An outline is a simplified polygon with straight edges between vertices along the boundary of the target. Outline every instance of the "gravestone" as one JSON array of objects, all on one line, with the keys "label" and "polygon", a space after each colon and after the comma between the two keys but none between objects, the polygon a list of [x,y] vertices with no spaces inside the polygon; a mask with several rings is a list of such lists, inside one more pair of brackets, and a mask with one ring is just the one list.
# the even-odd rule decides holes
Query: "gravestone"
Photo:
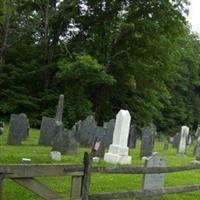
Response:
[{"label": "gravestone", "polygon": [[65,129],[63,123],[61,122],[56,122],[55,131],[54,136],[52,142],[52,151],[57,151],[61,153],[62,155],[66,154],[75,155],[77,151],[77,144],[75,140],[72,135],[72,131],[70,130]]},{"label": "gravestone", "polygon": [[169,143],[168,142],[164,142],[164,144],[163,149],[166,150],[168,149],[169,145]]},{"label": "gravestone", "polygon": [[[143,178],[143,186],[142,184],[143,190],[148,190],[163,189],[164,187],[164,174],[145,174]],[[152,153],[154,154],[150,157],[145,157],[145,166],[143,167],[166,167],[166,165],[165,161],[164,161],[159,153]]]},{"label": "gravestone", "polygon": [[173,136],[174,139],[173,140],[172,147],[177,149],[179,146],[181,135],[180,133],[176,133],[174,137]]},{"label": "gravestone", "polygon": [[72,155],[78,154],[77,153],[78,146],[76,141],[74,137],[73,136],[73,132],[70,130],[66,130],[66,133],[68,137],[67,138],[67,154]]},{"label": "gravestone", "polygon": [[192,138],[190,134],[187,139],[187,143],[185,144],[190,145],[192,144]]},{"label": "gravestone", "polygon": [[151,123],[150,126],[153,136],[153,146],[154,146],[156,138],[158,134],[157,133],[157,128],[154,123]]},{"label": "gravestone", "polygon": [[178,149],[178,153],[182,155],[186,154],[186,145],[187,139],[189,135],[189,127],[185,126],[182,126],[181,129],[181,133],[180,137],[181,136],[179,145]]},{"label": "gravestone", "polygon": [[55,120],[58,121],[62,122],[63,113],[64,105],[64,95],[60,95],[59,98],[57,108],[56,117],[55,115]]},{"label": "gravestone", "polygon": [[28,135],[29,127],[28,119],[26,115],[25,114],[21,114],[17,115],[18,114],[11,114],[9,125],[9,131],[7,140],[7,144],[16,145],[22,144],[21,143],[21,141],[25,139]]},{"label": "gravestone", "polygon": [[105,147],[110,147],[108,146],[112,144],[112,140],[114,131],[115,123],[115,119],[112,119],[108,122],[104,122],[103,127],[105,128],[106,132],[105,139],[104,143]]},{"label": "gravestone", "polygon": [[128,155],[128,153],[129,149],[127,145],[128,141],[128,137],[130,126],[131,117],[128,111],[129,110],[120,110],[117,115],[116,120],[114,131],[112,144],[109,147],[109,152],[104,155],[104,160],[107,162],[112,163],[127,164],[131,164],[131,161],[132,157]]},{"label": "gravestone", "polygon": [[198,138],[200,137],[200,125],[199,123],[195,133],[195,137]]},{"label": "gravestone", "polygon": [[154,134],[152,129],[150,128],[152,127],[146,127],[142,129],[142,139],[141,144],[140,157],[141,159],[144,155],[145,156],[147,157],[152,155],[153,147],[154,137],[153,133]]},{"label": "gravestone", "polygon": [[39,145],[46,145],[44,146],[52,145],[52,141],[55,134],[56,122],[54,118],[44,117],[46,116],[42,117],[42,121],[40,131]]},{"label": "gravestone", "polygon": [[136,140],[137,136],[136,129],[134,125],[131,125],[129,133],[128,142],[128,147],[130,148],[134,148],[132,149],[136,148],[136,142],[137,138]]},{"label": "gravestone", "polygon": [[80,138],[78,142],[81,144],[79,145],[86,146],[90,146],[94,143],[93,142],[95,135],[96,126],[96,122],[93,116],[89,116],[81,123],[80,128],[77,134],[78,136],[79,134]]},{"label": "gravestone", "polygon": [[200,136],[197,141],[197,146],[196,144],[195,152],[196,160],[200,162]]},{"label": "gravestone", "polygon": [[66,153],[67,141],[67,135],[65,133],[64,126],[62,122],[58,122],[58,123],[56,122],[54,130],[55,132],[53,133],[52,142],[52,151],[57,151],[61,153],[61,154],[65,154]]},{"label": "gravestone", "polygon": [[170,136],[169,141],[169,143],[173,145],[174,139],[174,137]]},{"label": "gravestone", "polygon": [[163,142],[164,140],[164,136],[163,132],[159,131],[161,132],[158,132],[158,138],[160,142]]},{"label": "gravestone", "polygon": [[72,128],[72,131],[75,138],[77,142],[80,142],[80,133],[81,125],[82,121],[80,120],[74,124]]},{"label": "gravestone", "polygon": [[24,140],[28,137],[29,133],[30,126],[29,123],[29,119],[28,119],[26,114],[22,113],[18,115],[20,116],[19,117],[22,123],[21,125],[22,127],[22,139],[24,139]]},{"label": "gravestone", "polygon": [[105,153],[105,148],[106,138],[107,140],[106,135],[106,129],[103,127],[97,126],[95,132],[95,136],[94,140],[96,137],[99,142],[100,140],[100,144],[101,143],[99,148],[97,152],[96,151],[96,156],[103,158]]}]

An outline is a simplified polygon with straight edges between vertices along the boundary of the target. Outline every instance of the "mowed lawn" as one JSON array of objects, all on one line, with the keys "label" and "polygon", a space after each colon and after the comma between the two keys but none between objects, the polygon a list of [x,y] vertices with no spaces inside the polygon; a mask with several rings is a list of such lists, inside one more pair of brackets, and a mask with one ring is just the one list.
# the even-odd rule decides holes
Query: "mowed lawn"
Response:
[{"label": "mowed lawn", "polygon": [[[62,162],[56,162],[51,160],[50,155],[51,147],[38,146],[39,130],[31,129],[30,132],[29,138],[19,146],[6,145],[7,133],[8,127],[6,127],[3,135],[0,135],[0,164],[20,164],[22,158],[31,158],[32,163],[71,163],[78,164],[82,163],[84,152],[91,150],[88,148],[79,148],[76,156],[62,156]],[[110,175],[106,174],[92,174],[91,182],[90,193],[95,193],[117,191],[128,191],[141,188],[143,175],[121,175],[114,174]],[[168,150],[163,150],[163,143],[156,141],[154,152],[160,152],[162,155],[168,166],[177,166],[190,164],[193,159],[194,161],[193,150],[194,146],[190,146],[188,149],[187,156],[182,156],[176,155],[176,150],[170,146]],[[11,180],[5,178],[3,185],[3,200],[37,200],[41,198],[20,186]],[[165,186],[176,186],[187,185],[200,184],[200,170],[194,170],[192,171],[182,172],[167,174],[165,177]],[[41,177],[39,180],[64,196],[69,197],[70,189],[71,177]],[[195,200],[200,199],[200,191],[173,195],[165,195],[158,198],[165,200],[183,200],[193,199]],[[143,161],[139,160],[140,145],[140,141],[137,141],[137,148],[129,152],[133,158],[132,163],[133,166],[143,166]],[[101,166],[110,165],[101,160],[97,165]],[[157,198],[147,198],[150,199],[159,199]],[[134,199],[141,199],[139,198],[131,198]]]}]

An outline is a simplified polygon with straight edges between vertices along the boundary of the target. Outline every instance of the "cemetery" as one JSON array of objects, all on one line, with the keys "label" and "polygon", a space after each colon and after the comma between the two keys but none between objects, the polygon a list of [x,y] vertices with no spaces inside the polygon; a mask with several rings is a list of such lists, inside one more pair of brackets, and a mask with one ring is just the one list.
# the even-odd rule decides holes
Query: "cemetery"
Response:
[{"label": "cemetery", "polygon": [[[112,120],[102,127],[96,125],[95,119],[91,116],[87,117],[84,122],[80,121],[73,126],[71,130],[65,129],[62,120],[63,112],[64,96],[60,94],[59,98],[55,118],[48,118],[42,117],[40,130],[31,128],[27,122],[29,121],[25,114],[12,114],[9,123],[5,125],[0,138],[0,189],[1,199],[11,199],[14,194],[16,199],[81,199],[85,200],[94,199],[112,199],[153,198],[157,196],[162,196],[162,199],[193,199],[198,198],[200,187],[199,180],[200,176],[198,172],[200,168],[199,126],[195,132],[196,138],[194,143],[189,142],[189,128],[186,126],[182,126],[179,133],[174,135],[173,140],[180,138],[176,146],[166,138],[160,139],[157,135],[155,126],[145,127],[141,129],[141,138],[137,135],[137,131],[131,123],[131,117],[128,110],[121,110],[117,113],[116,118]],[[115,123],[108,130],[108,123]],[[48,120],[51,119],[50,123],[44,124],[44,120]],[[87,133],[87,137],[82,136]],[[112,135],[112,141],[109,140]],[[42,138],[43,144],[40,143]]]},{"label": "cemetery", "polygon": [[153,200],[157,199],[168,200],[193,200],[200,199],[200,20],[200,1],[196,0],[83,0],[27,0],[0,0],[0,200],[103,200],[116,199],[123,200],[142,199]]}]

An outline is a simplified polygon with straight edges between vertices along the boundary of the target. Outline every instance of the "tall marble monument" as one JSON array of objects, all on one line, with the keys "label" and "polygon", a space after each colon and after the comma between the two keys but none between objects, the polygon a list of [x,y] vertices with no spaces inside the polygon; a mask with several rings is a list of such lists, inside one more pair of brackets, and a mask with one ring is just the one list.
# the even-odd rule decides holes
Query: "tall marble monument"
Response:
[{"label": "tall marble monument", "polygon": [[112,144],[109,147],[109,152],[104,155],[104,160],[107,162],[115,164],[119,163],[120,164],[131,164],[132,157],[128,155],[128,153],[129,149],[127,145],[130,126],[131,117],[128,110],[120,110],[117,115],[116,117],[116,121],[114,131]]},{"label": "tall marble monument", "polygon": [[178,149],[178,153],[183,155],[186,154],[186,147],[187,147],[186,145],[187,139],[189,135],[189,127],[185,126],[182,126],[181,128],[181,132],[180,141]]}]

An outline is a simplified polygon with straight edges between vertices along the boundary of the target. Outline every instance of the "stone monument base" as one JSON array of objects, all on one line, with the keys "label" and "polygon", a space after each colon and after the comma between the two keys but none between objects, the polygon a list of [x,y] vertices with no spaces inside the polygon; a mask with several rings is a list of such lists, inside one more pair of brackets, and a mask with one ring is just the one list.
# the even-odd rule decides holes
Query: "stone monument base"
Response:
[{"label": "stone monument base", "polygon": [[121,155],[110,153],[106,153],[104,156],[104,160],[109,163],[116,164],[131,164],[132,158],[131,156],[125,155]]}]

